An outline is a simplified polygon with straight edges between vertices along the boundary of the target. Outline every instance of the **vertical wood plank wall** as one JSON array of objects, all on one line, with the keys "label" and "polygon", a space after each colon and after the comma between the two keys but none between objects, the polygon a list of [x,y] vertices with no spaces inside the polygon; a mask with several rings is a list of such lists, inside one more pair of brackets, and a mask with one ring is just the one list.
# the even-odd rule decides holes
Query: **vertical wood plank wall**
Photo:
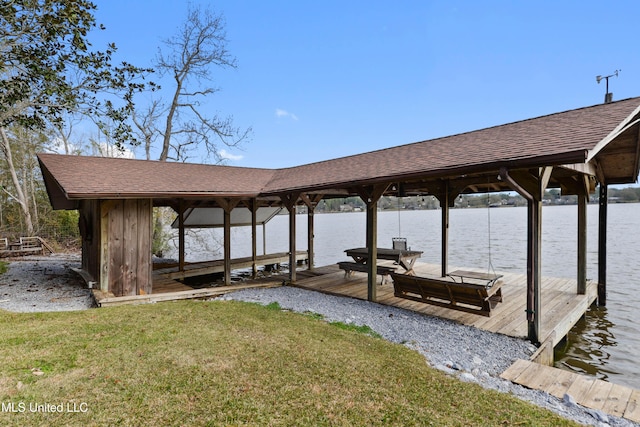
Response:
[{"label": "vertical wood plank wall", "polygon": [[108,264],[102,266],[102,272],[106,272],[108,291],[117,296],[141,295],[150,294],[152,289],[151,241],[152,235],[152,205],[150,199],[135,199],[104,202],[103,219],[107,221],[107,226],[103,228],[103,237],[107,239],[105,247],[106,257],[103,252],[102,262]]}]

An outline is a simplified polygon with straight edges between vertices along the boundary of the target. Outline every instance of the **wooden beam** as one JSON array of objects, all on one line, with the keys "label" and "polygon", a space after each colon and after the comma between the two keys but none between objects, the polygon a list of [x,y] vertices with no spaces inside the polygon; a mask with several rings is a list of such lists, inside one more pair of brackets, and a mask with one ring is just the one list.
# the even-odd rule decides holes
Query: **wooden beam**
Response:
[{"label": "wooden beam", "polygon": [[598,245],[598,305],[602,306],[606,305],[607,266],[607,229],[608,193],[608,189],[607,185],[600,182],[599,201],[599,222]]},{"label": "wooden beam", "polygon": [[455,206],[455,198],[469,185],[458,182],[458,185],[452,186],[450,180],[445,180],[436,188],[437,192],[433,195],[439,200],[441,208],[441,276],[446,277],[448,273],[449,219],[449,208]]},{"label": "wooden beam", "polygon": [[223,217],[224,241],[223,245],[224,251],[224,264],[225,268],[224,275],[224,281],[225,285],[231,285],[231,211],[240,203],[241,199],[223,198],[213,198],[223,210]]},{"label": "wooden beam", "polygon": [[582,175],[579,181],[578,192],[578,213],[577,226],[578,230],[577,241],[577,294],[582,295],[586,294],[587,278],[587,208],[589,193],[589,177]]},{"label": "wooden beam", "polygon": [[296,267],[297,263],[296,256],[296,205],[300,196],[300,192],[296,192],[292,193],[288,193],[280,196],[282,201],[289,213],[289,278],[291,283],[296,283]]},{"label": "wooden beam", "polygon": [[255,278],[257,277],[257,261],[256,263],[257,255],[257,218],[258,202],[256,198],[251,200],[248,206],[251,212],[251,224],[252,246],[252,277]]},{"label": "wooden beam", "polygon": [[183,199],[180,199],[178,203],[178,217],[179,221],[178,226],[179,236],[178,244],[179,242],[178,253],[178,257],[179,271],[183,271],[185,264],[185,230],[184,223],[185,203]]},{"label": "wooden beam", "polygon": [[321,194],[307,195],[309,194],[301,194],[300,197],[303,201],[307,207],[307,237],[308,259],[308,269],[311,270],[314,268],[314,215],[315,209],[320,201],[322,200],[323,195]]},{"label": "wooden beam", "polygon": [[377,276],[377,202],[387,189],[390,184],[380,184],[380,185],[361,187],[356,190],[366,205],[366,245],[368,249],[368,301],[377,301],[376,274]]},{"label": "wooden beam", "polygon": [[551,176],[552,166],[528,171],[517,171],[513,173],[505,168],[500,169],[500,178],[527,200],[527,307],[526,312],[528,332],[528,339],[535,344],[539,343],[542,322],[541,313],[541,282],[542,270],[541,266],[542,226],[542,198]]}]

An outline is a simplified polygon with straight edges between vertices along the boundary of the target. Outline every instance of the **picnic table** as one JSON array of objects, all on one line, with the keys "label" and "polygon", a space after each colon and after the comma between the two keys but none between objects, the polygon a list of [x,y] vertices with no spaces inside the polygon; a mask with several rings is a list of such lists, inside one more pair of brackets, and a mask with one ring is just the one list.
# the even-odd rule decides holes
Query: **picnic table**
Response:
[{"label": "picnic table", "polygon": [[[413,267],[417,259],[422,256],[422,251],[382,248],[377,248],[377,259],[388,260],[394,261],[405,270],[405,274],[414,274]],[[348,256],[352,257],[357,264],[367,264],[369,259],[369,250],[365,247],[360,248],[347,249],[345,252]]]}]

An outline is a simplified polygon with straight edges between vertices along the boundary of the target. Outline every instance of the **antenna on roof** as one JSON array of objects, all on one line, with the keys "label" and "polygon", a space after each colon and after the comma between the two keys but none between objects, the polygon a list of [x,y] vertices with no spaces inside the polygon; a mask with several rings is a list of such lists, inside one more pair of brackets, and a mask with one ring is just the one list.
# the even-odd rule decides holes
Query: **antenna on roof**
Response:
[{"label": "antenna on roof", "polygon": [[619,73],[622,70],[614,70],[616,71],[612,74],[604,77],[600,75],[596,76],[596,80],[598,84],[604,79],[606,82],[606,90],[604,103],[611,103],[612,101],[612,93],[609,93],[609,78],[615,76],[617,77]]}]

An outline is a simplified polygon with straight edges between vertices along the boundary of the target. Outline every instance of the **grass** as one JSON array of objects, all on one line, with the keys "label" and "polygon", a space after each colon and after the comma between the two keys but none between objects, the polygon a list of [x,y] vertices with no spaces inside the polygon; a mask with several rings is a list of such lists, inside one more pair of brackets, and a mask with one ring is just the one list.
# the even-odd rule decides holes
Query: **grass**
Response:
[{"label": "grass", "polygon": [[0,261],[0,274],[6,273],[8,270],[8,263],[4,261]]},{"label": "grass", "polygon": [[[474,384],[463,383],[427,366],[423,357],[413,350],[361,333],[368,332],[325,322],[321,319],[280,310],[275,304],[267,307],[231,301],[179,302],[97,309],[79,312],[24,314],[0,312],[0,401],[4,407],[0,414],[0,425],[267,425],[350,426],[389,425],[452,426],[501,425],[561,426],[573,424],[549,412],[504,394],[485,390]],[[64,413],[30,412],[38,404],[63,405]]]}]

